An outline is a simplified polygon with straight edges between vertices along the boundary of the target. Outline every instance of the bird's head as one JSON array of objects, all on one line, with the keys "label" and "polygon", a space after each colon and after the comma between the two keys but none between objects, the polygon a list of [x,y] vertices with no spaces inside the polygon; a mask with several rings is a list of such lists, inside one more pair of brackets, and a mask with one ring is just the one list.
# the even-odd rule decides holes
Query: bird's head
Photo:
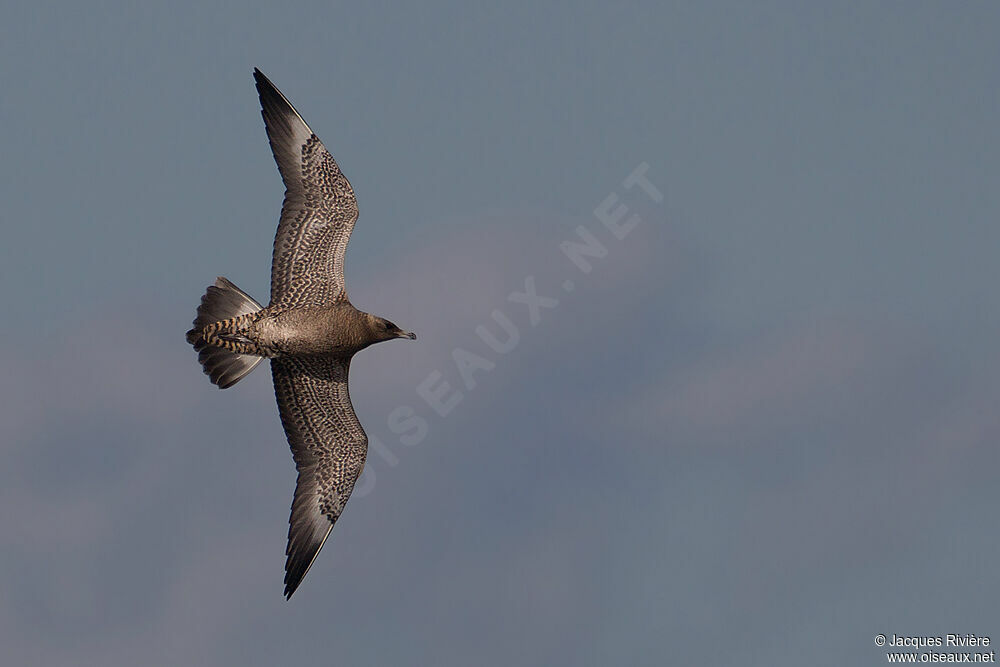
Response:
[{"label": "bird's head", "polygon": [[375,316],[371,316],[371,327],[376,339],[380,341],[389,340],[396,338],[407,338],[413,340],[417,339],[414,333],[401,330],[397,325],[383,318]]}]

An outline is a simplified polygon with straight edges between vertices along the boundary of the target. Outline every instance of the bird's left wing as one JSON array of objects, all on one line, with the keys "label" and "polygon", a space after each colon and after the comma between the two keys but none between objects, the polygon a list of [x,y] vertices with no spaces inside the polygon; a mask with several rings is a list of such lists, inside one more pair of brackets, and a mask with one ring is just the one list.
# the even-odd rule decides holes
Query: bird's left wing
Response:
[{"label": "bird's left wing", "polygon": [[274,387],[282,423],[296,463],[298,477],[289,523],[285,580],[285,596],[290,598],[309,569],[341,513],[364,466],[367,448],[367,437],[353,410],[348,391],[349,358],[274,358],[271,362]]}]

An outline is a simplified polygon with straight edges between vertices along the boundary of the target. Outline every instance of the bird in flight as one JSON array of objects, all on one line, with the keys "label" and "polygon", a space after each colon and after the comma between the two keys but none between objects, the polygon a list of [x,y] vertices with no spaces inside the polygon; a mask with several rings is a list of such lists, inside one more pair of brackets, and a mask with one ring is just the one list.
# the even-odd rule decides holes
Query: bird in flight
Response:
[{"label": "bird in flight", "polygon": [[186,339],[193,346],[205,373],[221,390],[230,387],[248,374],[264,359],[269,359],[279,414],[298,472],[289,524],[284,583],[284,596],[289,600],[307,573],[342,512],[365,463],[368,439],[353,409],[348,391],[348,376],[352,355],[374,343],[397,338],[417,338],[387,320],[358,310],[349,302],[344,283],[344,253],[359,213],[353,189],[328,150],[282,93],[255,67],[254,76],[270,146],[286,189],[273,247],[270,302],[265,308],[223,276],[207,288]]}]

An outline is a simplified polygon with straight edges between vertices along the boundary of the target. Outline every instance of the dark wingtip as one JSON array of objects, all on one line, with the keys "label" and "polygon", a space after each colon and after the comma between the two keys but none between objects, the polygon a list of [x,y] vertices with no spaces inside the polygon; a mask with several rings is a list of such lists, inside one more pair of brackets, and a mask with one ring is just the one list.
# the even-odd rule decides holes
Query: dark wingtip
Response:
[{"label": "dark wingtip", "polygon": [[284,595],[287,601],[290,599],[300,585],[312,563],[318,553],[319,549],[307,548],[306,551],[310,556],[304,558],[301,553],[290,555],[286,561],[286,568],[284,580]]},{"label": "dark wingtip", "polygon": [[284,584],[284,596],[287,602],[296,591],[304,577],[305,572],[299,571],[294,573],[290,571],[286,571],[286,575]]},{"label": "dark wingtip", "polygon": [[[255,87],[258,93],[262,113],[272,144],[284,141],[291,135],[293,126],[299,123],[308,134],[313,134],[311,130],[291,103],[265,75],[259,69],[254,68]],[[294,150],[299,150],[300,146],[296,146]]]},{"label": "dark wingtip", "polygon": [[255,67],[253,74],[255,84],[259,94],[262,98],[266,95],[276,93],[280,96],[275,86],[260,70]]}]

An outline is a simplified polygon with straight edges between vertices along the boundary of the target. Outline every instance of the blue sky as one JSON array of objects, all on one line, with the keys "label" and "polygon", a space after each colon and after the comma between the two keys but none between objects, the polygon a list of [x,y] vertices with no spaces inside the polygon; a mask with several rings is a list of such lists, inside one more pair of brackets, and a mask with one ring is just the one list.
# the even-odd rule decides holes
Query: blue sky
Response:
[{"label": "blue sky", "polygon": [[[54,3],[9,5],[0,31],[3,225],[0,408],[3,442],[0,470],[0,642],[13,664],[263,665],[299,661],[360,665],[573,664],[880,664],[875,634],[997,633],[995,556],[1000,385],[996,301],[1000,161],[998,7],[985,2],[806,6],[799,3],[492,4],[180,3],[158,6]],[[347,255],[348,286],[355,304],[418,333],[417,343],[379,345],[360,354],[352,367],[352,396],[372,442],[366,477],[302,587],[289,604],[281,596],[283,550],[294,472],[265,371],[222,393],[207,383],[183,337],[205,285],[222,274],[261,300],[268,294],[269,252],[283,191],[265,137],[250,74],[257,65],[279,86],[329,147],[356,189],[361,215]],[[583,228],[607,250],[585,274],[560,248]],[[621,239],[599,218],[621,204],[637,219]],[[477,328],[502,336],[500,321],[517,331],[509,350],[492,349]],[[421,438],[393,429],[396,412],[422,419]],[[660,202],[625,181],[638,167],[663,196]],[[548,301],[534,314],[523,302],[527,284]],[[455,403],[445,415],[426,397],[430,386]]]}]

